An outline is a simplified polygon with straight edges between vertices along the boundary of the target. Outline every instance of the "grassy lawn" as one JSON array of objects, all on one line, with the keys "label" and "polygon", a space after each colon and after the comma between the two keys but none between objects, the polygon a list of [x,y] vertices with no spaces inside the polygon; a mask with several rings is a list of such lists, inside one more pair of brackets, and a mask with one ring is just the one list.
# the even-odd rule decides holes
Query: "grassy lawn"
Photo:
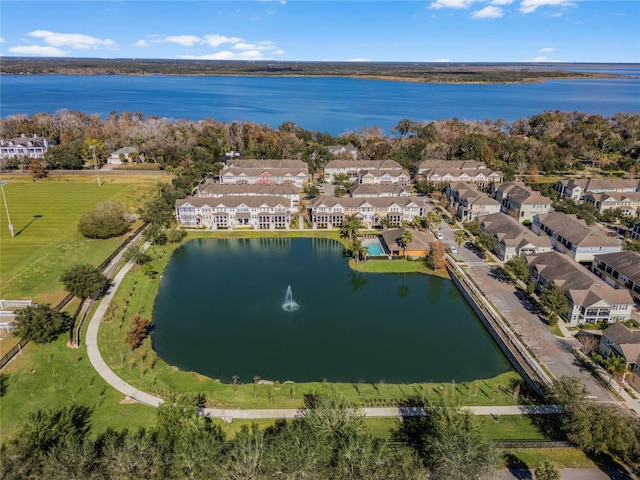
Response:
[{"label": "grassy lawn", "polygon": [[128,205],[132,213],[153,194],[157,181],[166,180],[158,175],[111,175],[104,178],[102,187],[98,187],[95,178],[82,176],[58,176],[33,182],[30,177],[9,177],[4,188],[15,236],[11,239],[4,207],[0,210],[0,281],[2,285],[2,297],[12,299],[32,299],[37,302],[55,304],[66,295],[58,278],[63,270],[77,263],[88,263],[97,266],[115,250],[125,237],[103,240],[85,239],[77,230],[78,221],[82,215],[104,201],[120,201]]},{"label": "grassy lawn", "polygon": [[411,261],[413,260],[395,259],[391,260],[385,259],[371,259],[366,262],[356,263],[353,259],[349,259],[349,267],[359,272],[374,273],[416,273],[433,275],[445,278],[449,278],[447,270],[432,270],[426,266],[423,260]]}]

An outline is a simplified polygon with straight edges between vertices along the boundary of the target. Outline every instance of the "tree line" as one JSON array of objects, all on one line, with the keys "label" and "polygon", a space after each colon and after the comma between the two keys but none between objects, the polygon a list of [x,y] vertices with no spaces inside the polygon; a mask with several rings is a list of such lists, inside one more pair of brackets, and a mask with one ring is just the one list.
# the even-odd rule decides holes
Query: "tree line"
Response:
[{"label": "tree line", "polygon": [[[274,425],[262,429],[255,425],[243,425],[230,443],[219,425],[203,414],[201,396],[172,396],[158,408],[154,427],[132,430],[93,432],[90,425],[91,407],[74,404],[33,412],[24,420],[20,434],[0,449],[0,475],[5,479],[51,478],[78,479],[132,479],[199,478],[240,479],[386,479],[477,480],[490,478],[499,464],[500,452],[495,443],[489,440],[475,415],[455,404],[426,399],[418,393],[408,395],[400,408],[407,413],[392,431],[392,442],[375,439],[367,429],[361,411],[336,393],[306,395],[298,417],[291,420],[277,420]],[[636,464],[640,457],[638,420],[616,406],[598,403],[587,397],[581,382],[575,378],[562,378],[551,387],[545,400],[562,407],[563,413],[556,415],[533,415],[532,420],[548,438],[568,440],[588,453],[609,456],[630,465]],[[558,479],[558,470],[552,463],[545,462],[535,467],[537,479]],[[416,410],[424,415],[412,415]]]},{"label": "tree line", "polygon": [[[516,120],[510,124],[503,120],[469,121],[455,119],[421,122],[402,118],[388,135],[379,127],[366,128],[337,135],[305,129],[292,122],[285,122],[276,128],[249,122],[221,122],[210,119],[199,121],[169,120],[136,112],[113,112],[104,118],[76,111],[62,110],[53,114],[13,115],[0,120],[0,136],[5,139],[36,134],[48,138],[58,144],[49,149],[45,157],[47,168],[82,168],[83,164],[93,162],[93,152],[101,162],[112,152],[126,146],[137,147],[146,161],[165,167],[179,168],[184,161],[202,165],[207,172],[217,172],[219,155],[229,151],[240,151],[245,158],[299,159],[308,163],[311,172],[315,172],[334,157],[326,147],[333,145],[347,145],[357,147],[359,159],[393,159],[408,168],[420,161],[430,159],[484,161],[491,168],[504,172],[507,179],[531,172],[552,173],[583,169],[585,161],[605,170],[635,173],[640,165],[640,115],[619,113],[609,117],[578,112],[546,111],[538,115]],[[25,159],[4,160],[3,168],[19,168]]]}]

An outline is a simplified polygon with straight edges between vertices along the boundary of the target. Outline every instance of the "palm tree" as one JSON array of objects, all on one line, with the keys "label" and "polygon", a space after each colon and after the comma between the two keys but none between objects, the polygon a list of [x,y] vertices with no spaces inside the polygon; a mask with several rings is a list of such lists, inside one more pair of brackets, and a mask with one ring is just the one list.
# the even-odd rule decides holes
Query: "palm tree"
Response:
[{"label": "palm tree", "polygon": [[611,358],[607,361],[606,365],[606,369],[612,376],[617,378],[620,381],[624,380],[624,376],[628,369],[627,363],[624,357],[612,354]]},{"label": "palm tree", "polygon": [[442,218],[437,212],[433,211],[429,211],[427,215],[427,222],[429,226],[430,227],[434,225],[436,226],[440,224],[442,220]]},{"label": "palm tree", "polygon": [[411,231],[412,230],[404,229],[398,241],[399,245],[403,248],[403,254],[406,261],[406,249],[409,243],[410,244],[413,240],[413,235]]},{"label": "palm tree", "polygon": [[351,257],[358,263],[362,260],[366,262],[366,258],[368,251],[367,249],[358,238],[355,238],[350,244],[347,250]]},{"label": "palm tree", "polygon": [[349,242],[353,242],[354,237],[357,237],[358,231],[362,226],[359,219],[355,216],[346,216],[344,219],[343,224],[340,230],[340,238],[348,238]]},{"label": "palm tree", "polygon": [[465,230],[459,229],[454,232],[454,239],[458,246],[458,251],[460,251],[461,244],[467,239],[467,234]]}]

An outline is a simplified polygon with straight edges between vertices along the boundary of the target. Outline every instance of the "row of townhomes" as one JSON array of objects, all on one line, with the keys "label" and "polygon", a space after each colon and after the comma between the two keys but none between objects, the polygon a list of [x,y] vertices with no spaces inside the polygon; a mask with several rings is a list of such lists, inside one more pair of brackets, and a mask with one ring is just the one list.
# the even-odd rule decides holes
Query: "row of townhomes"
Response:
[{"label": "row of townhomes", "polygon": [[628,289],[633,297],[640,301],[640,254],[632,251],[622,251],[620,252],[596,255],[593,262],[591,269],[595,274],[603,279],[608,284],[615,288],[624,289]]},{"label": "row of townhomes", "polygon": [[45,153],[49,147],[56,144],[46,138],[35,135],[28,137],[23,134],[20,137],[6,140],[0,140],[0,158],[10,159],[11,158],[20,158],[24,157],[42,159]]},{"label": "row of townhomes", "polygon": [[548,252],[553,250],[552,241],[550,237],[546,235],[537,235],[530,230],[514,218],[502,213],[494,213],[489,215],[483,216],[477,219],[483,232],[489,233],[493,237],[495,247],[494,252],[502,261],[507,261],[517,256],[525,256]]},{"label": "row of townhomes", "polygon": [[495,213],[500,212],[501,208],[501,204],[495,200],[479,192],[475,184],[463,183],[455,183],[453,184],[448,184],[445,191],[450,209],[455,212],[456,217],[463,222],[474,220],[479,217]]},{"label": "row of townhomes", "polygon": [[565,319],[569,325],[574,326],[590,323],[611,323],[629,320],[634,307],[634,302],[628,289],[622,289],[614,288],[605,281],[569,257],[556,251],[552,251],[526,257],[537,291],[541,290],[553,283],[562,289],[569,301],[569,310]]},{"label": "row of townhomes", "polygon": [[410,196],[410,187],[396,184],[381,184],[375,185],[363,184],[359,184],[350,188],[349,191],[350,196],[355,198],[386,197],[406,197]]},{"label": "row of townhomes", "polygon": [[442,184],[463,182],[475,184],[484,188],[493,183],[499,183],[503,181],[504,177],[501,172],[488,169],[483,162],[471,161],[426,160],[417,164],[414,168],[414,179],[419,182],[423,181],[436,184]]},{"label": "row of townhomes", "polygon": [[581,178],[579,179],[565,179],[558,181],[555,185],[556,192],[562,197],[579,202],[584,202],[588,193],[598,194],[605,193],[621,193],[640,192],[640,180],[634,179],[606,178]]},{"label": "row of townhomes", "polygon": [[257,229],[288,229],[290,225],[292,216],[297,213],[298,207],[292,205],[292,201],[287,198],[273,195],[267,196],[247,195],[243,196],[229,195],[217,197],[200,197],[194,196],[177,200],[175,206],[177,224],[181,226],[193,228],[220,229],[248,228]]},{"label": "row of townhomes", "polygon": [[333,183],[336,175],[341,174],[347,176],[350,181],[362,184],[391,184],[410,185],[410,177],[404,170],[400,164],[392,160],[332,160],[327,163],[324,168],[324,173],[325,181],[329,183]]},{"label": "row of townhomes", "polygon": [[501,211],[516,218],[521,222],[528,221],[532,223],[534,216],[551,212],[551,200],[538,192],[531,189],[520,182],[504,182],[504,183],[492,185],[492,197],[501,204]]},{"label": "row of townhomes", "polygon": [[310,178],[307,164],[299,160],[261,160],[237,159],[236,158],[228,160],[219,175],[220,184],[269,184],[294,185],[300,189],[309,182]]},{"label": "row of townhomes", "polygon": [[560,212],[552,212],[545,215],[536,215],[531,227],[533,232],[540,235],[547,234],[551,239],[554,249],[569,256],[578,262],[592,262],[595,254],[619,252],[622,250],[622,242],[614,236],[609,236],[605,231],[598,227],[590,227],[582,220],[573,215]]},{"label": "row of townhomes", "polygon": [[632,229],[631,235],[632,239],[636,240],[640,239],[640,219],[638,219],[634,224],[633,231]]},{"label": "row of townhomes", "polygon": [[356,216],[365,228],[372,228],[381,226],[384,222],[388,222],[388,226],[400,226],[404,220],[411,222],[416,216],[425,217],[426,209],[425,200],[421,198],[397,197],[361,198],[326,196],[320,196],[310,200],[307,206],[312,223],[314,228],[333,228],[341,226],[346,216]]},{"label": "row of townhomes", "polygon": [[555,185],[555,190],[560,196],[574,201],[578,203],[586,203],[592,205],[598,212],[603,213],[608,210],[620,209],[625,216],[634,217],[640,213],[640,180],[636,179],[604,178],[581,178],[579,179],[565,179],[558,181]]},{"label": "row of townhomes", "polygon": [[274,196],[283,197],[289,199],[292,207],[298,207],[300,204],[300,189],[293,185],[267,184],[220,184],[209,180],[204,183],[197,186],[193,196],[204,198],[205,197],[213,197],[215,198],[227,196]]}]

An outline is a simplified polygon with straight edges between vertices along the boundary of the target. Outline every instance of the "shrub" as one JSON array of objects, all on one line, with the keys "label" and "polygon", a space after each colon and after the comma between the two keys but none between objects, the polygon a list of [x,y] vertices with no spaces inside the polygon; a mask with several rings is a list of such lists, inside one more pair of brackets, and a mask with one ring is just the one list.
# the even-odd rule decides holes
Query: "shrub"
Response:
[{"label": "shrub", "polygon": [[122,204],[118,202],[104,202],[97,205],[94,210],[86,213],[81,217],[78,227],[81,234],[86,237],[91,238],[105,239],[121,235],[129,229],[129,224],[125,217],[126,211],[126,207]]},{"label": "shrub", "polygon": [[88,264],[74,266],[62,274],[61,280],[67,290],[72,294],[80,298],[84,298],[93,297],[98,298],[104,295],[109,285],[109,280],[99,269]]}]

